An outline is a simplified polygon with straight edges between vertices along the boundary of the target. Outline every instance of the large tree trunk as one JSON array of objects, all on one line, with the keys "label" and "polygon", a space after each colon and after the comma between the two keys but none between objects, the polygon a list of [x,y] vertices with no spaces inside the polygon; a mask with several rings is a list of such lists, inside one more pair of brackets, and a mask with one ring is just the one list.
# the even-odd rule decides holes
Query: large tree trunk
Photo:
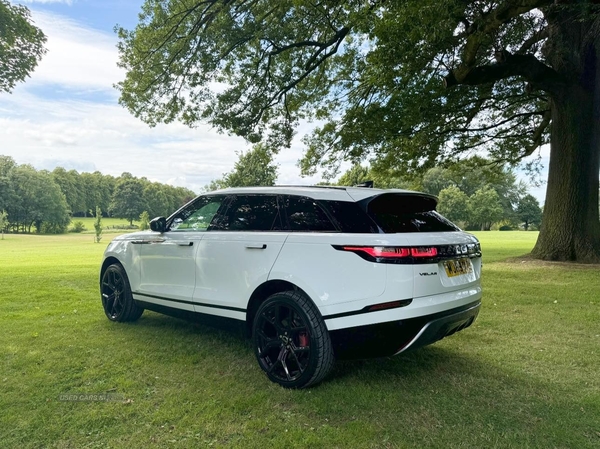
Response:
[{"label": "large tree trunk", "polygon": [[538,240],[532,253],[534,257],[546,260],[576,261],[586,263],[600,263],[599,179],[600,169],[600,86],[599,53],[595,39],[589,39],[595,25],[562,16],[554,23],[554,45],[553,52],[556,56],[552,64],[568,82],[565,87],[551,94],[552,123],[551,128],[551,149],[547,190],[542,223]]},{"label": "large tree trunk", "polygon": [[600,225],[598,208],[599,168],[600,154],[596,138],[600,122],[592,113],[592,99],[581,89],[572,89],[580,92],[566,92],[564,96],[553,100],[551,150],[547,190],[542,223],[539,237],[532,254],[537,258],[548,260],[565,260],[591,263],[600,262]]}]

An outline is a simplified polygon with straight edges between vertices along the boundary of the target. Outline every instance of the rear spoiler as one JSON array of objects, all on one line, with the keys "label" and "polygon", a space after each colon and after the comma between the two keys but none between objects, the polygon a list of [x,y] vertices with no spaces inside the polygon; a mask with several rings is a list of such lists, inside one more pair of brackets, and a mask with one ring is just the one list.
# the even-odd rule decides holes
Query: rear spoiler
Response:
[{"label": "rear spoiler", "polygon": [[436,196],[419,192],[386,192],[378,195],[371,196],[357,202],[365,212],[369,208],[375,212],[380,208],[383,209],[393,206],[398,206],[404,209],[408,212],[426,212],[435,210],[439,199]]}]

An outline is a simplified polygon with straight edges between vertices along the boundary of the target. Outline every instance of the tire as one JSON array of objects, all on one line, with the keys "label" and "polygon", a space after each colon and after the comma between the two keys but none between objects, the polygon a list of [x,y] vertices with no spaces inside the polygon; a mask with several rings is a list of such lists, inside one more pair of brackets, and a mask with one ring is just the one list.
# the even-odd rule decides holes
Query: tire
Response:
[{"label": "tire", "polygon": [[294,291],[287,291],[272,295],[263,302],[257,311],[253,324],[253,342],[258,363],[272,381],[286,388],[299,389],[309,387],[322,381],[332,369],[335,359],[330,337],[324,322],[314,304],[304,294]]},{"label": "tire", "polygon": [[132,296],[130,284],[126,273],[123,267],[119,264],[111,264],[104,272],[101,279],[101,299],[105,314],[109,320],[117,322],[133,322],[140,318],[144,310],[136,304]]}]

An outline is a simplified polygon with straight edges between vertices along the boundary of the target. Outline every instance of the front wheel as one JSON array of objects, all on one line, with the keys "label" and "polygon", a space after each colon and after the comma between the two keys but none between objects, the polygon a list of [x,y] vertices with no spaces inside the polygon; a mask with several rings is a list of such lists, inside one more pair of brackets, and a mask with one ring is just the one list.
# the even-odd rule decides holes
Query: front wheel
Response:
[{"label": "front wheel", "polygon": [[124,269],[120,264],[112,264],[104,271],[101,281],[101,298],[104,311],[109,320],[119,322],[127,322],[136,321],[142,314],[144,309],[138,306],[133,299],[128,278]]},{"label": "front wheel", "polygon": [[323,380],[333,367],[334,355],[330,337],[324,322],[314,304],[303,293],[288,291],[274,294],[262,303],[257,312],[253,324],[253,337],[255,352],[259,365],[266,373],[270,380],[287,388],[306,388]]}]

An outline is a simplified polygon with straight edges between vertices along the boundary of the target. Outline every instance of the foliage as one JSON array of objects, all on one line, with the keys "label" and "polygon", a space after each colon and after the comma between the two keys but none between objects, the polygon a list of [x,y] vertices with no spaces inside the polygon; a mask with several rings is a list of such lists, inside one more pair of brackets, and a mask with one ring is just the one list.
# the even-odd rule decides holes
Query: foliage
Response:
[{"label": "foliage", "polygon": [[11,92],[17,83],[23,81],[34,69],[45,52],[46,37],[41,30],[34,25],[28,8],[22,5],[15,5],[5,0],[0,0],[0,92]]},{"label": "foliage", "polygon": [[148,230],[150,227],[149,223],[150,219],[149,215],[147,211],[144,211],[140,214],[139,219],[139,226],[138,226],[140,230]]},{"label": "foliage", "polygon": [[144,186],[142,182],[128,173],[123,173],[117,183],[114,190],[110,208],[112,215],[126,218],[132,224],[134,219],[137,219],[143,211],[147,209],[147,205],[143,194],[144,190]]},{"label": "foliage", "polygon": [[448,219],[455,222],[463,222],[470,219],[469,212],[470,212],[469,203],[469,199],[467,195],[455,185],[450,185],[439,192],[438,197],[439,200],[437,210]]},{"label": "foliage", "polygon": [[100,243],[100,242],[102,238],[103,231],[102,224],[102,211],[100,207],[96,205],[95,214],[94,226],[95,232],[95,243]]},{"label": "foliage", "polygon": [[468,204],[470,221],[479,224],[481,230],[490,230],[492,224],[500,220],[503,216],[503,210],[500,198],[497,192],[492,188],[488,186],[485,186],[474,193],[469,199],[469,203]]},{"label": "foliage", "polygon": [[271,186],[275,184],[278,174],[278,166],[273,161],[273,154],[266,146],[258,144],[252,147],[252,149],[246,152],[240,152],[238,155],[238,161],[236,162],[232,171],[224,174],[222,178],[213,181],[204,189],[207,191],[217,190],[229,187],[258,186]]},{"label": "foliage", "polygon": [[503,220],[511,224],[515,219],[516,206],[527,190],[527,186],[521,182],[517,182],[515,174],[510,168],[478,156],[427,170],[422,176],[403,176],[395,172],[381,173],[381,165],[367,166],[355,164],[339,178],[336,185],[354,185],[373,179],[375,187],[386,188],[405,188],[423,191],[439,197],[437,210],[452,221],[465,222],[469,228],[480,229],[482,225],[480,214],[472,215],[473,208],[469,206],[470,198],[481,189],[492,189],[497,193],[496,198],[501,202],[502,212],[501,217],[493,216],[493,220],[484,224],[486,230],[492,223]]},{"label": "foliage", "polygon": [[71,226],[70,232],[76,233],[80,233],[86,230],[86,229],[83,222],[81,221],[76,221],[72,223],[72,228]]},{"label": "foliage", "polygon": [[4,238],[4,234],[5,230],[8,225],[8,215],[6,211],[4,210],[0,210],[0,233],[2,237],[3,240]]},{"label": "foliage", "polygon": [[70,208],[72,213],[87,210],[86,205],[87,201],[86,192],[95,190],[92,185],[84,186],[82,177],[74,170],[67,171],[61,167],[57,167],[52,172],[53,179],[60,187]]},{"label": "foliage", "polygon": [[[31,166],[17,165],[12,158],[0,155],[0,210],[8,210],[11,220],[10,228],[14,231],[30,232],[32,226],[36,226],[39,233],[46,231],[54,233],[65,231],[69,214],[75,217],[95,216],[95,209],[105,210],[114,205],[125,205],[138,200],[143,207],[136,215],[128,216],[128,220],[138,218],[141,211],[146,210],[155,216],[167,216],[197,195],[188,189],[149,181],[145,178],[136,178],[127,172],[118,178],[98,172],[90,173],[83,173],[58,167],[51,172],[37,171]],[[111,208],[111,212],[124,218],[127,209]],[[128,183],[135,185],[134,191],[123,185]],[[120,187],[117,193],[117,183]]]},{"label": "foliage", "polygon": [[[288,146],[300,121],[315,119],[320,125],[304,139],[307,149],[301,165],[304,174],[312,174],[321,166],[327,179],[336,175],[342,159],[358,163],[370,160],[382,168],[397,173],[411,173],[453,162],[476,151],[498,161],[518,162],[545,143],[552,142],[552,159],[565,157],[563,162],[551,163],[545,212],[554,219],[545,219],[535,256],[550,259],[579,259],[591,262],[600,260],[600,225],[598,221],[598,171],[596,114],[600,79],[594,75],[600,62],[598,31],[599,9],[594,2],[538,0],[509,1],[415,0],[396,2],[347,0],[314,2],[307,0],[260,1],[146,1],[135,30],[119,29],[120,66],[127,71],[125,80],[119,84],[121,104],[150,125],[177,120],[192,126],[204,120],[223,131],[242,136],[252,142],[262,141],[275,150]],[[584,222],[574,223],[571,217],[579,215]]]},{"label": "foliage", "polygon": [[513,218],[515,208],[519,200],[527,189],[523,183],[517,182],[516,177],[512,169],[501,164],[495,164],[490,160],[477,156],[451,164],[446,167],[435,167],[424,173],[422,180],[422,190],[433,195],[439,195],[440,191],[450,186],[456,186],[469,197],[475,194],[477,190],[487,186],[496,191],[502,203],[504,218],[509,220]]},{"label": "foliage", "polygon": [[355,164],[341,176],[337,182],[337,185],[344,186],[354,186],[373,179],[370,176],[370,169],[368,166],[366,167],[359,164]]},{"label": "foliage", "polygon": [[[149,124],[179,120],[192,125],[205,118],[217,127],[255,141],[264,135],[278,148],[289,145],[295,127],[300,119],[315,118],[326,121],[307,141],[309,150],[303,166],[308,173],[318,164],[332,165],[342,157],[358,162],[369,154],[410,167],[430,167],[439,161],[480,145],[500,157],[517,159],[547,140],[546,99],[544,93],[525,92],[523,82],[503,82],[514,73],[494,73],[495,78],[464,80],[464,65],[490,64],[492,49],[506,49],[507,53],[518,51],[521,43],[543,28],[545,21],[534,9],[548,2],[533,0],[499,20],[501,6],[494,10],[495,4],[477,6],[458,1],[365,2],[349,0],[342,2],[281,1],[274,7],[270,2],[226,2],[182,2],[145,2],[138,26],[132,31],[119,29],[120,65],[127,70],[126,80],[119,84],[122,104]],[[532,57],[539,56],[539,39],[524,50]],[[441,86],[449,69],[454,90]],[[468,26],[481,26],[480,33],[467,32]],[[541,126],[540,137],[531,133]],[[490,143],[490,136],[503,138]]]},{"label": "foliage", "polygon": [[64,195],[49,173],[45,171],[37,171],[29,165],[14,165],[8,172],[7,178],[12,195],[11,200],[6,209],[10,217],[10,228],[14,231],[30,232],[33,225],[39,233],[45,231],[52,233],[64,232],[70,221],[68,207]]},{"label": "foliage", "polygon": [[395,173],[384,170],[381,171],[376,167],[363,166],[359,164],[354,164],[351,168],[346,171],[338,180],[336,184],[342,186],[354,186],[369,181],[373,181],[373,186],[376,188],[383,188],[387,189],[398,188],[411,188],[411,182],[409,178],[404,178]]},{"label": "foliage", "polygon": [[516,213],[517,217],[523,224],[525,230],[527,231],[532,226],[539,227],[542,217],[542,210],[536,198],[529,194],[527,194],[521,198],[517,206]]}]

